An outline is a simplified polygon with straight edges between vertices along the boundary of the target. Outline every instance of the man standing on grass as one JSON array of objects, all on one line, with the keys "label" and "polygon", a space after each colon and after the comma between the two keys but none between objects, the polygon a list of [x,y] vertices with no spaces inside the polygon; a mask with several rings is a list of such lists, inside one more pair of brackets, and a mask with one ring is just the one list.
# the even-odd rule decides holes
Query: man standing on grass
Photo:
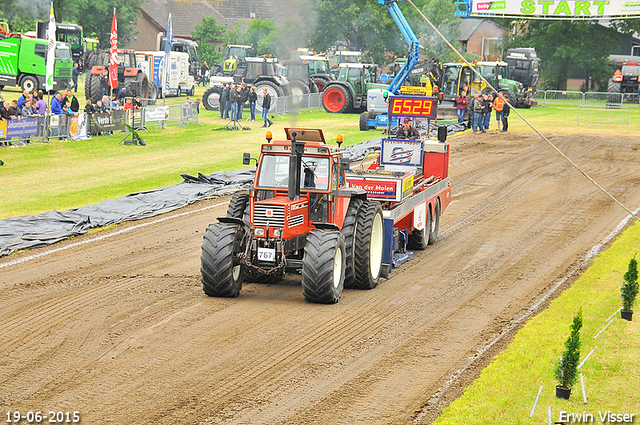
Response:
[{"label": "man standing on grass", "polygon": [[270,108],[271,98],[269,94],[267,88],[263,89],[262,113],[262,118],[264,119],[264,123],[263,127],[270,127],[273,123],[268,117],[268,113]]},{"label": "man standing on grass", "polygon": [[504,101],[502,112],[502,132],[507,132],[508,128],[508,117],[510,113],[509,98],[508,94],[503,95],[499,94],[500,97],[503,97]]}]

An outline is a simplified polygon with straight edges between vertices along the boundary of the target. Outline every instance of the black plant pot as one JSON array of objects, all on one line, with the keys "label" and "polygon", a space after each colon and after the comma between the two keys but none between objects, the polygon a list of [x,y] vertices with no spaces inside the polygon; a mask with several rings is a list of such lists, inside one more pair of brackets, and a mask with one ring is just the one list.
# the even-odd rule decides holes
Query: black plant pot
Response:
[{"label": "black plant pot", "polygon": [[632,321],[633,311],[631,310],[621,310],[621,318],[628,321]]},{"label": "black plant pot", "polygon": [[556,386],[556,397],[568,400],[570,396],[571,392],[571,389],[568,389],[561,386]]}]

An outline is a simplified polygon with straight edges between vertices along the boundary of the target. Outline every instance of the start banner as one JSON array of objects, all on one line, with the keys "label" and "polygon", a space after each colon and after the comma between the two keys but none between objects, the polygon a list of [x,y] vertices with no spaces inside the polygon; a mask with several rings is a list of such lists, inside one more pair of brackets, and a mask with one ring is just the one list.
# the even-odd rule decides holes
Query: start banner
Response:
[{"label": "start banner", "polygon": [[522,0],[493,0],[487,1],[479,0],[472,2],[471,16],[501,15],[510,16],[521,16],[525,18],[579,19],[595,19],[605,17],[625,17],[640,16],[640,0]]}]

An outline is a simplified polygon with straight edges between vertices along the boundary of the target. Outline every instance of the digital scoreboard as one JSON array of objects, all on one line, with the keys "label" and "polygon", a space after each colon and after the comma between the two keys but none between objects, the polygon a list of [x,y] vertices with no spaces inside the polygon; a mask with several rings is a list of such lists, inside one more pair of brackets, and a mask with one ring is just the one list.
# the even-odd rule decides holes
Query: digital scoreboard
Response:
[{"label": "digital scoreboard", "polygon": [[422,118],[436,119],[437,115],[437,106],[436,99],[432,97],[410,96],[393,96],[389,98],[389,116],[398,116]]}]

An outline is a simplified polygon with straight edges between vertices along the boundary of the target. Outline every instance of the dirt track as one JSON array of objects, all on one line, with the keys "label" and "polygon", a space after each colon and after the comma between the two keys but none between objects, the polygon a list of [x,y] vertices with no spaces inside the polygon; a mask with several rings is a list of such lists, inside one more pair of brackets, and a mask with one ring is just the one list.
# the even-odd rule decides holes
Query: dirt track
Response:
[{"label": "dirt track", "polygon": [[[430,421],[443,403],[428,403],[448,379],[546,289],[575,269],[588,250],[603,240],[626,215],[538,137],[491,133],[480,137],[472,135],[452,139],[451,171],[453,202],[442,218],[439,242],[396,271],[372,291],[346,290],[340,303],[332,306],[305,304],[297,278],[290,278],[277,285],[247,284],[237,299],[206,298],[199,282],[200,247],[205,226],[226,211],[225,198],[196,204],[166,217],[186,212],[192,213],[145,226],[0,269],[0,406],[3,411],[80,411],[84,424],[399,424]],[[632,210],[640,206],[640,156],[638,139],[618,139],[559,135],[551,140]],[[74,244],[137,225],[132,223],[58,244],[54,248]],[[17,254],[1,260],[0,265],[38,253],[52,248]],[[439,400],[448,400],[459,392],[460,383],[455,382]]]}]

